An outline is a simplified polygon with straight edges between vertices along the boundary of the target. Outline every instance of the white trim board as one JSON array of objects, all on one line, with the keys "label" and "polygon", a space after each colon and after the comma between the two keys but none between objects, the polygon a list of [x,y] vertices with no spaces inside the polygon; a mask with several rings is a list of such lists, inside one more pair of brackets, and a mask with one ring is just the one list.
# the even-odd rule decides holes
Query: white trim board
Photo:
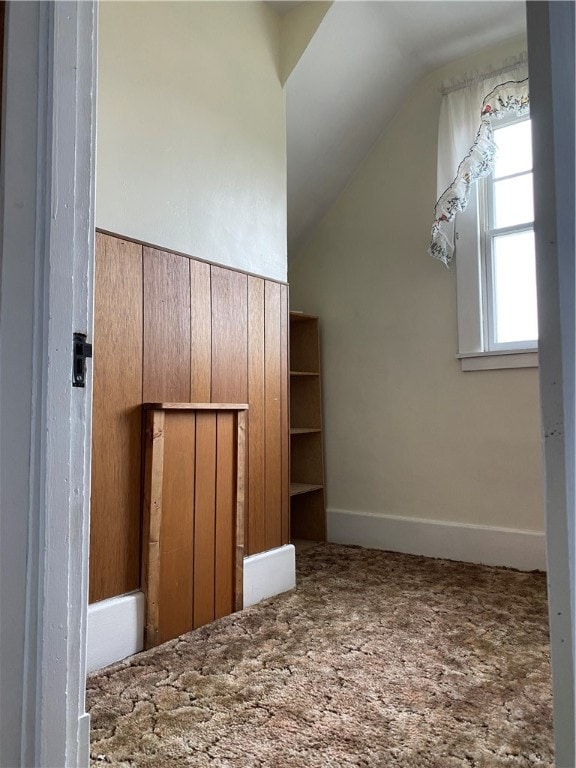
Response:
[{"label": "white trim board", "polygon": [[[144,631],[145,601],[143,592],[137,591],[91,604],[88,608],[87,648],[87,672],[89,673],[142,651],[144,646]],[[265,599],[289,590],[295,587],[295,550],[293,544],[274,549],[244,558],[244,607],[255,604]]]},{"label": "white trim board", "polygon": [[87,639],[87,674],[114,663],[143,650],[144,644],[144,630],[145,600],[143,591],[130,593],[91,604],[88,608]]},{"label": "white trim board", "polygon": [[295,575],[295,549],[293,545],[287,545],[260,553],[244,558],[244,608],[255,604],[265,599],[289,590],[295,587],[296,582]]},{"label": "white trim board", "polygon": [[327,511],[328,525],[328,540],[333,543],[359,545],[364,547],[488,565],[512,567],[522,570],[546,570],[545,534],[537,532],[395,516],[332,509]]}]

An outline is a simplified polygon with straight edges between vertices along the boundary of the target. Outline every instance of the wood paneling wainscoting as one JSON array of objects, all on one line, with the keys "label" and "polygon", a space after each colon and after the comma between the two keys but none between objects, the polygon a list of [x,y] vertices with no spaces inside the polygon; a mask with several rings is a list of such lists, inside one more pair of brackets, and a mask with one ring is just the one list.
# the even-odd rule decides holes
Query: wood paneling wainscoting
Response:
[{"label": "wood paneling wainscoting", "polygon": [[253,554],[289,543],[288,320],[288,285],[213,264],[108,233],[96,232],[93,428],[90,562],[90,603],[141,588],[141,485],[143,454],[142,404],[146,402],[247,403],[245,554]]},{"label": "wood paneling wainscoting", "polygon": [[97,234],[95,261],[94,340],[90,546],[89,597],[91,602],[138,589],[140,585],[141,473],[143,315],[143,300],[142,249],[136,244]]}]

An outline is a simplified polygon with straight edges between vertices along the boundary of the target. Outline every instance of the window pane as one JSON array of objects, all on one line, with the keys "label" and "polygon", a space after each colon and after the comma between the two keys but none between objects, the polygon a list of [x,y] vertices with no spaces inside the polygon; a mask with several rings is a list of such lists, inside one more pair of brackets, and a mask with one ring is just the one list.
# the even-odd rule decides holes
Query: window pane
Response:
[{"label": "window pane", "polygon": [[530,120],[525,120],[508,126],[496,129],[493,134],[498,148],[495,161],[494,178],[511,175],[532,169],[531,126]]},{"label": "window pane", "polygon": [[532,172],[527,174],[502,181],[497,181],[493,183],[494,197],[494,227],[499,228],[532,222],[534,217],[533,203]]},{"label": "window pane", "polygon": [[495,316],[494,339],[496,343],[505,343],[538,339],[536,285],[534,235],[532,230],[512,234],[494,237],[493,245],[494,312]]}]

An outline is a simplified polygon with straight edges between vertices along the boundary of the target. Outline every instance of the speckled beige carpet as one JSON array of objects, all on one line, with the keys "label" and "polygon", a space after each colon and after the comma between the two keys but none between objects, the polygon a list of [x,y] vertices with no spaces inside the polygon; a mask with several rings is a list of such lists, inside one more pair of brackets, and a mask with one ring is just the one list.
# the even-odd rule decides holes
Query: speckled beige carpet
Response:
[{"label": "speckled beige carpet", "polygon": [[545,576],[335,545],[319,545],[299,555],[298,588],[95,674],[88,679],[88,703],[92,718],[92,764],[145,768],[204,766],[323,768],[345,766],[428,768],[480,768],[553,766]]}]

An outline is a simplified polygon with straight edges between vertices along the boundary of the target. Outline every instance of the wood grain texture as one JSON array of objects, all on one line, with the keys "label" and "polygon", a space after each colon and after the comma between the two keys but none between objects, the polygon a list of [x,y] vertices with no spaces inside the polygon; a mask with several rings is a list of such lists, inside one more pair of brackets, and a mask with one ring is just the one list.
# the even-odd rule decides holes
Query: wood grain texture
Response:
[{"label": "wood grain texture", "polygon": [[188,260],[178,256],[149,248],[143,249],[144,312],[143,401],[190,401],[190,270]]},{"label": "wood grain texture", "polygon": [[293,482],[290,486],[290,497],[297,495],[310,492],[310,491],[322,489],[324,487],[321,485],[315,484],[297,483]]},{"label": "wood grain texture", "polygon": [[326,524],[324,490],[321,488],[316,490],[291,497],[291,534],[294,539],[302,539],[316,541],[326,541]]},{"label": "wood grain texture", "polygon": [[322,437],[319,431],[310,433],[298,433],[291,436],[292,455],[291,458],[291,478],[292,482],[306,483],[324,485],[323,455],[322,457]]},{"label": "wood grain texture", "polygon": [[140,582],[140,485],[141,463],[142,343],[142,254],[140,246],[97,233],[95,260],[92,455],[89,601],[94,602],[137,589]]},{"label": "wood grain texture", "polygon": [[249,407],[247,403],[208,403],[186,402],[182,403],[164,402],[158,403],[143,403],[143,410],[179,410],[183,411],[188,410],[204,410],[208,411],[221,410],[232,411],[245,410]]},{"label": "wood grain texture", "polygon": [[162,498],[162,532],[160,544],[160,561],[161,565],[159,599],[159,642],[163,642],[193,629],[194,537],[195,434],[196,412],[178,411],[166,411],[164,437],[164,472]]},{"label": "wood grain texture", "polygon": [[297,371],[313,372],[318,373],[320,369],[320,359],[318,333],[318,317],[290,312],[290,370]]},{"label": "wood grain texture", "polygon": [[322,424],[319,321],[317,317],[290,313],[290,443],[291,447],[290,466],[291,490],[290,505],[291,509],[290,522],[291,536],[296,539],[301,538],[316,540],[326,540],[326,532]]},{"label": "wood grain texture", "polygon": [[190,400],[198,402],[208,402],[212,399],[211,394],[212,326],[211,293],[211,269],[209,265],[195,260],[190,260],[189,264],[190,268],[191,346],[191,387]]},{"label": "wood grain texture", "polygon": [[213,266],[211,270],[212,324],[212,388],[211,399],[215,401],[243,403],[247,401],[247,330],[248,326],[247,309],[247,276],[228,269]]},{"label": "wood grain texture", "polygon": [[289,496],[290,476],[289,472],[290,452],[289,399],[289,373],[288,369],[289,345],[289,312],[288,289],[287,285],[280,285],[281,296],[280,311],[280,376],[281,398],[281,474],[282,478],[281,501],[281,541],[283,545],[288,544],[290,540],[290,503]]},{"label": "wood grain texture", "polygon": [[[284,421],[289,390],[284,392],[284,361],[287,354],[283,326],[288,287],[147,245],[143,255],[141,243],[98,232],[96,270],[92,512],[90,574],[90,601],[95,601],[136,589],[140,586],[141,513],[140,508],[141,442],[141,404],[146,401],[177,410],[193,399],[200,408],[215,399],[214,409],[251,404],[246,428],[246,477],[243,546],[250,555],[287,542],[286,506],[288,462]],[[100,270],[98,253],[104,254]]]},{"label": "wood grain texture", "polygon": [[281,546],[282,538],[281,518],[282,514],[282,429],[281,406],[281,338],[280,319],[281,303],[280,288],[278,284],[266,281],[265,286],[265,454],[265,535],[266,550]]},{"label": "wood grain texture", "polygon": [[248,464],[247,509],[245,531],[247,554],[252,554],[266,550],[265,481],[265,360],[264,337],[264,280],[252,277],[248,279],[248,399],[251,407],[248,416]]},{"label": "wood grain texture", "polygon": [[194,541],[195,556],[194,569],[194,629],[214,620],[215,576],[215,525],[216,503],[216,418],[214,413],[198,412],[196,416],[196,471]]},{"label": "wood grain texture", "polygon": [[146,408],[146,451],[144,491],[144,531],[142,547],[143,575],[142,586],[146,596],[146,648],[152,647],[241,608],[243,604],[243,579],[246,411],[233,406],[229,410],[217,409],[209,411],[204,407],[195,411],[189,408],[165,410]]},{"label": "wood grain texture", "polygon": [[290,376],[290,420],[292,428],[298,428],[321,429],[322,425],[321,398],[321,384],[319,376]]},{"label": "wood grain texture", "polygon": [[245,529],[244,525],[246,492],[246,444],[247,410],[237,412],[236,419],[237,436],[236,459],[236,504],[235,539],[235,588],[234,607],[236,611],[243,609],[243,562],[245,554],[245,543],[244,539]]},{"label": "wood grain texture", "polygon": [[159,642],[159,624],[160,558],[160,536],[162,520],[162,502],[164,451],[164,433],[165,417],[162,411],[150,411],[146,417],[146,441],[144,498],[142,553],[142,586],[146,599],[145,649],[155,647]]},{"label": "wood grain texture", "polygon": [[215,527],[215,619],[228,615],[234,610],[234,577],[235,555],[234,547],[236,510],[235,505],[236,470],[236,433],[235,422],[236,416],[234,412],[220,412],[216,414],[217,426],[216,451],[216,494]]}]

